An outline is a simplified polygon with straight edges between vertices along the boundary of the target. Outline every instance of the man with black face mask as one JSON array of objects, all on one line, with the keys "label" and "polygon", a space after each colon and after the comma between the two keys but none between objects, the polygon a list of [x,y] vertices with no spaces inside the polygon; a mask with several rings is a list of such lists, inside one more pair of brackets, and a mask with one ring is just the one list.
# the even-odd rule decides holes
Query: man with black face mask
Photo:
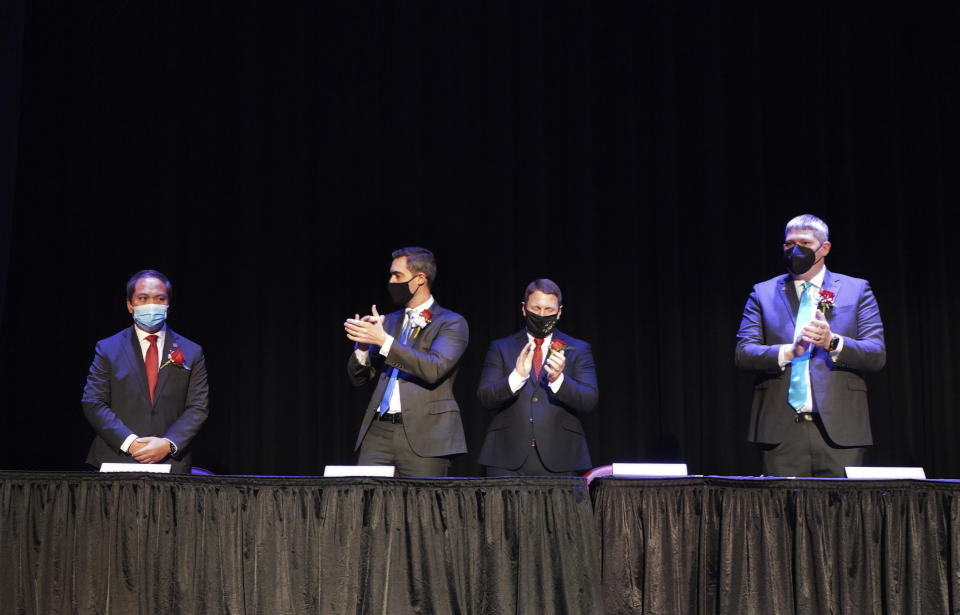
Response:
[{"label": "man with black face mask", "polygon": [[558,285],[547,279],[537,279],[527,286],[521,308],[527,327],[514,335],[493,341],[485,358],[477,395],[482,406],[498,412],[488,428],[479,459],[490,476],[571,474],[592,466],[579,414],[592,411],[596,406],[598,393],[594,362],[589,344],[560,332],[555,326],[562,312],[562,295]]},{"label": "man with black face mask", "polygon": [[394,465],[401,476],[445,476],[449,473],[450,457],[467,451],[459,407],[453,395],[453,386],[461,358],[468,344],[468,326],[463,316],[438,306],[431,293],[437,270],[434,254],[423,248],[411,247],[393,251],[388,291],[394,303],[404,308],[382,317],[374,304],[369,315],[347,319],[344,325],[348,339],[355,342],[355,349],[349,357],[347,371],[352,383],[358,387],[376,379],[377,383],[364,416],[355,446],[359,451],[358,465]]},{"label": "man with black face mask", "polygon": [[831,249],[827,225],[814,215],[801,215],[787,222],[782,258],[789,273],[755,285],[743,311],[734,361],[739,368],[756,373],[757,377],[747,440],[755,442],[763,453],[763,474],[774,476],[844,477],[844,467],[862,465],[866,446],[872,444],[866,386],[861,373],[878,371],[886,364],[882,320],[868,281],[827,271],[824,259]]}]

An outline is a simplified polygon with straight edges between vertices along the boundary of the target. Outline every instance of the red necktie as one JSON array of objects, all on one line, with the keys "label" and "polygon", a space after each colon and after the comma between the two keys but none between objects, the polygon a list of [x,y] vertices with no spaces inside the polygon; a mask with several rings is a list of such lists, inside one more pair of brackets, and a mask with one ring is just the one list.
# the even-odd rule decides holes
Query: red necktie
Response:
[{"label": "red necktie", "polygon": [[542,365],[543,361],[543,357],[541,348],[544,338],[534,338],[535,348],[532,360],[535,377],[538,382],[539,382]]},{"label": "red necktie", "polygon": [[145,366],[151,402],[154,403],[154,393],[158,378],[158,360],[157,335],[149,335],[145,338],[149,341],[150,345],[146,353],[145,362]]}]

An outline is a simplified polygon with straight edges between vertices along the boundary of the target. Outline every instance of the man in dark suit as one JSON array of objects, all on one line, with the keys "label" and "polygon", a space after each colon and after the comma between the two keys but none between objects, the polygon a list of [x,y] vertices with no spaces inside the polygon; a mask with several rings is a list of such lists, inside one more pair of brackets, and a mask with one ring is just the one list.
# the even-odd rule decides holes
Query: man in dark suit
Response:
[{"label": "man in dark suit", "polygon": [[824,259],[831,249],[827,225],[814,215],[799,215],[786,225],[782,256],[789,273],[755,285],[743,311],[735,357],[737,367],[757,374],[748,438],[762,450],[764,474],[775,476],[844,477],[844,467],[862,465],[866,446],[872,444],[866,386],[861,373],[879,371],[886,361],[883,328],[877,303],[867,281],[827,271]]},{"label": "man in dark suit", "polygon": [[208,416],[208,388],[204,357],[200,346],[166,327],[166,315],[170,304],[171,286],[166,276],[156,270],[143,270],[133,275],[127,285],[127,309],[133,315],[134,325],[98,342],[83,393],[82,404],[85,416],[96,433],[86,461],[95,466],[108,462],[170,463],[174,472],[189,473],[191,469],[190,443]]},{"label": "man in dark suit", "polygon": [[348,359],[347,370],[351,382],[358,387],[376,379],[376,386],[364,415],[356,444],[359,454],[358,465],[394,465],[401,476],[445,476],[449,473],[450,457],[467,451],[459,407],[453,395],[453,387],[460,361],[468,342],[468,326],[463,316],[438,306],[431,293],[437,270],[434,254],[424,248],[410,247],[393,252],[388,289],[394,303],[405,308],[384,316],[379,315],[374,304],[371,315],[345,320],[346,337],[357,344]]},{"label": "man in dark suit", "polygon": [[478,459],[489,476],[498,476],[569,474],[589,468],[592,464],[579,414],[592,411],[597,404],[598,392],[594,362],[589,344],[560,332],[554,327],[562,312],[562,293],[555,283],[547,279],[537,279],[527,286],[521,308],[527,326],[515,335],[492,341],[483,365],[477,396],[483,407],[497,411],[489,427]]}]

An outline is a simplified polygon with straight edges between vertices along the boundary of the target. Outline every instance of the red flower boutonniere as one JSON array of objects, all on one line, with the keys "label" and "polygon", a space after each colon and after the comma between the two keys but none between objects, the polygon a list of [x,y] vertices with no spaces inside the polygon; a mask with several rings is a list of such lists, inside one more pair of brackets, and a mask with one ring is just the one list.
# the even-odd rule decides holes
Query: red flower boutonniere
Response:
[{"label": "red flower boutonniere", "polygon": [[410,321],[416,329],[414,337],[425,327],[432,321],[432,313],[428,308],[418,313],[412,313],[410,316]]},{"label": "red flower boutonniere", "polygon": [[563,340],[559,338],[554,338],[551,343],[548,355],[548,359],[551,354],[566,351],[564,350],[568,349],[572,347]]},{"label": "red flower boutonniere", "polygon": [[173,344],[173,349],[170,353],[166,362],[159,367],[162,369],[168,365],[172,364],[180,367],[188,371],[191,370],[189,366],[185,365],[185,356],[179,348],[177,344]]},{"label": "red flower boutonniere", "polygon": [[820,292],[817,305],[817,309],[825,315],[835,304],[835,292],[823,289]]}]

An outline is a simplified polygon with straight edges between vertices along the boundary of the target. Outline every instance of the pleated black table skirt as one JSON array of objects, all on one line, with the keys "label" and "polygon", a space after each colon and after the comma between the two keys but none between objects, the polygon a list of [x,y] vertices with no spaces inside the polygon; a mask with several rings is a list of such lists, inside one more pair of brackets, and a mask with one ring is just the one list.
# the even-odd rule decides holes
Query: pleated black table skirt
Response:
[{"label": "pleated black table skirt", "polygon": [[600,479],[591,484],[602,558],[605,605],[608,614],[642,613],[862,615],[960,613],[960,485],[952,481],[876,481],[731,479],[710,477],[699,479],[657,480]]},{"label": "pleated black table skirt", "polygon": [[571,613],[709,614],[960,613],[960,484],[948,481],[844,481],[736,479],[715,477],[655,480],[598,479],[587,489],[582,479],[400,479],[0,473],[0,613],[325,613],[528,614]]}]

